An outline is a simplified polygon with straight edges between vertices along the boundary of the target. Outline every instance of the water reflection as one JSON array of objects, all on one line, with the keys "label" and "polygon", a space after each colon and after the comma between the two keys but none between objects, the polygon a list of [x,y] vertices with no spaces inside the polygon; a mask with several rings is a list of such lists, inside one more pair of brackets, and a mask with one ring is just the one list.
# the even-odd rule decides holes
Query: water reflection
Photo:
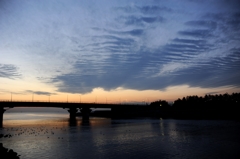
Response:
[{"label": "water reflection", "polygon": [[[30,121],[29,116],[25,117],[21,114],[22,118],[10,120],[11,116],[6,116],[7,120],[4,121],[4,128],[0,129],[0,133],[8,134],[9,133],[14,136],[11,138],[1,138],[0,141],[7,147],[11,148],[22,156],[22,158],[111,158],[174,158],[231,158],[235,158],[240,156],[237,149],[240,145],[240,138],[237,132],[240,132],[240,123],[232,121],[211,121],[189,120],[143,119],[124,119],[92,118],[86,122],[80,116],[73,120],[69,120],[69,114],[62,115],[60,114],[58,118],[50,116],[37,115],[42,119],[36,119],[33,115]],[[16,118],[16,114],[13,116]]]},{"label": "water reflection", "polygon": [[164,130],[163,120],[161,119],[160,118],[160,123],[159,123],[161,135],[164,136],[165,135]]},{"label": "water reflection", "polygon": [[77,119],[73,119],[71,118],[68,120],[69,124],[70,127],[75,126],[77,126]]},{"label": "water reflection", "polygon": [[88,120],[80,120],[80,126],[91,126],[91,120],[90,119]]}]

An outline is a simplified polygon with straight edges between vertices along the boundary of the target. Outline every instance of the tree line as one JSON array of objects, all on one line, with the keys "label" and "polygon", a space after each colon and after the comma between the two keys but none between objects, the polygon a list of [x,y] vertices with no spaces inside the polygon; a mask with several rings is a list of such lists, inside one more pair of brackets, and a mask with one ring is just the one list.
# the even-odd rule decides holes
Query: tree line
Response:
[{"label": "tree line", "polygon": [[150,103],[150,106],[156,106],[163,109],[169,109],[182,110],[201,109],[228,109],[235,108],[240,106],[240,93],[234,93],[230,94],[226,93],[225,94],[207,95],[206,95],[203,97],[198,97],[197,95],[184,97],[181,100],[180,98],[174,101],[172,105],[170,105],[167,101],[163,100],[153,101],[155,102]]}]

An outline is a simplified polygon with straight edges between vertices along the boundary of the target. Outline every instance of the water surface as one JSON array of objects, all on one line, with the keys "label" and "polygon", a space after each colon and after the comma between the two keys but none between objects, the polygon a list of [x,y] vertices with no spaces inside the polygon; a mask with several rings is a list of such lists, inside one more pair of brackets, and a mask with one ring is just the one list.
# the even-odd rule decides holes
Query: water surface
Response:
[{"label": "water surface", "polygon": [[163,119],[144,119],[114,120],[106,118],[90,118],[89,122],[82,122],[81,118],[77,118],[75,122],[70,122],[68,112],[59,112],[9,112],[4,114],[4,127],[0,129],[0,133],[5,134],[12,134],[12,138],[1,138],[0,141],[6,148],[11,148],[25,159],[38,158],[61,159],[68,158],[113,158],[118,159],[125,158],[159,158],[166,159],[193,158],[197,159],[210,158],[216,158],[220,159],[231,158],[240,158],[240,154],[239,150],[240,144],[240,122],[232,120],[185,120]]}]

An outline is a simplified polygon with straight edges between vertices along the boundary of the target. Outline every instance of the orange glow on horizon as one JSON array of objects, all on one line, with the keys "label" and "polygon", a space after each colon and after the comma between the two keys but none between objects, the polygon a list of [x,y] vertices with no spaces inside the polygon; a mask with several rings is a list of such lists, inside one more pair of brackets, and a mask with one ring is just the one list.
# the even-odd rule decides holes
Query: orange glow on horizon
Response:
[{"label": "orange glow on horizon", "polygon": [[231,93],[240,91],[239,88],[224,87],[216,88],[211,88],[190,87],[187,85],[183,85],[179,86],[174,86],[166,88],[164,91],[156,90],[143,90],[143,91],[127,89],[122,88],[118,88],[114,90],[107,91],[101,88],[95,88],[91,93],[83,94],[61,93],[57,93],[53,95],[40,95],[32,93],[24,94],[18,94],[12,91],[14,93],[1,93],[0,100],[11,101],[30,101],[39,102],[37,101],[46,102],[66,102],[89,103],[127,103],[136,102],[144,104],[152,102],[158,100],[166,100],[172,102],[177,99],[185,96],[189,96],[194,95],[203,96],[210,92],[218,92],[218,94]]}]

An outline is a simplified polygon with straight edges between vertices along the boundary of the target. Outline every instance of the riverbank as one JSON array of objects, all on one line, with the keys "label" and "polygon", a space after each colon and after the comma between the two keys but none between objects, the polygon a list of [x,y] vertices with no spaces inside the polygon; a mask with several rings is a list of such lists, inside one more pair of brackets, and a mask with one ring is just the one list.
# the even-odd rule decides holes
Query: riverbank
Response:
[{"label": "riverbank", "polygon": [[11,149],[8,149],[2,146],[4,145],[1,143],[0,144],[0,150],[1,158],[4,159],[19,159],[20,157],[19,156],[21,155],[19,155]]},{"label": "riverbank", "polygon": [[[213,119],[219,119],[230,120],[234,119],[238,120],[240,119],[239,112],[237,109],[228,110],[208,109],[203,109],[183,110],[173,110],[169,109],[167,110],[163,110],[158,107],[140,107],[142,106],[136,107],[136,106],[132,109],[126,106],[121,107],[123,108],[116,108],[111,111],[112,110],[104,111],[94,111],[89,114],[90,117],[104,117],[116,119],[137,118],[149,118],[176,119],[200,119],[204,120]],[[77,113],[77,116],[82,116],[82,113]]]}]

